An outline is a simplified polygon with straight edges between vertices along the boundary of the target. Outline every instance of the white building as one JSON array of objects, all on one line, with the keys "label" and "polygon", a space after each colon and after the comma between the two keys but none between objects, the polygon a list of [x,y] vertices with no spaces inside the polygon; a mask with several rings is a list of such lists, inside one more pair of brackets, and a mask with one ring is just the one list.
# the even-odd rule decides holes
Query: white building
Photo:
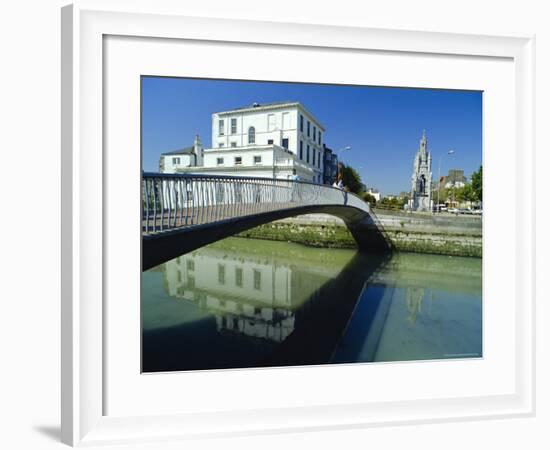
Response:
[{"label": "white building", "polygon": [[295,174],[302,180],[321,183],[323,179],[323,140],[325,129],[314,116],[310,113],[299,102],[281,102],[262,105],[256,103],[250,106],[212,114],[212,148],[204,150],[204,167],[177,168],[177,172],[186,172],[288,179]]},{"label": "white building", "polygon": [[467,182],[467,178],[464,175],[464,170],[460,169],[450,169],[448,175],[444,177],[444,185],[446,189],[455,188],[461,188],[465,186]]},{"label": "white building", "polygon": [[175,173],[183,169],[190,167],[202,166],[204,159],[204,151],[199,136],[196,134],[193,146],[161,154],[159,164],[159,171],[162,173]]},{"label": "white building", "polygon": [[381,194],[379,190],[371,187],[372,188],[368,188],[367,192],[375,198],[376,202],[379,202],[381,199]]}]

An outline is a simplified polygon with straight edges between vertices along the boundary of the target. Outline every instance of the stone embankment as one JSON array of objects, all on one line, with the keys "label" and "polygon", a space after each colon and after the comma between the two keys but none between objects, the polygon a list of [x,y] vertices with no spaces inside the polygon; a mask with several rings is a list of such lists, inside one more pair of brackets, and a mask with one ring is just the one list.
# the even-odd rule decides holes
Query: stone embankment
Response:
[{"label": "stone embankment", "polygon": [[[397,251],[404,251],[459,256],[482,257],[482,221],[480,216],[457,216],[443,213],[438,215],[379,210],[374,210],[380,228],[386,237]],[[277,221],[243,232],[239,236],[252,238],[294,242],[312,246],[328,248],[355,248],[355,242],[342,220],[332,216],[320,214],[312,214]]]}]

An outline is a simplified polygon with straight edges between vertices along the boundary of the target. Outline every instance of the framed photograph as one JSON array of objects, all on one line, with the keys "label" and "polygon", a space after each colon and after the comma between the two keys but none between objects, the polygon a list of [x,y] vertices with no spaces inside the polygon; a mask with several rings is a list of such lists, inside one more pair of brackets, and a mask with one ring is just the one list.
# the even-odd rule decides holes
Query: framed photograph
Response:
[{"label": "framed photograph", "polygon": [[200,437],[521,416],[534,414],[534,132],[534,39],[529,36],[491,36],[214,19],[93,9],[83,2],[62,9],[62,238],[62,439],[70,445],[139,442]]}]

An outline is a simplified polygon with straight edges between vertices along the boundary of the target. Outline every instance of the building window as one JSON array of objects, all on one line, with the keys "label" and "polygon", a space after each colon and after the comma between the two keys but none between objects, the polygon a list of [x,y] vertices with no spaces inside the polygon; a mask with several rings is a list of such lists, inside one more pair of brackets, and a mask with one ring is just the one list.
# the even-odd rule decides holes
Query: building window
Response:
[{"label": "building window", "polygon": [[237,120],[236,118],[232,118],[231,121],[231,134],[236,134],[237,132]]},{"label": "building window", "polygon": [[322,135],[320,130],[319,129],[318,138],[318,144],[321,145]]},{"label": "building window", "polygon": [[304,119],[302,115],[300,115],[300,131],[303,132],[304,130]]},{"label": "building window", "polygon": [[268,114],[268,131],[271,131],[275,129],[276,123],[275,118],[275,114]]},{"label": "building window", "polygon": [[286,149],[288,149],[289,145],[289,139],[287,138],[283,138],[282,141],[282,147]]},{"label": "building window", "polygon": [[316,151],[317,150],[313,149],[312,154],[312,165],[316,166]]},{"label": "building window", "polygon": [[225,284],[225,265],[221,264],[218,264],[218,280],[219,284]]},{"label": "building window", "polygon": [[256,155],[254,157],[254,164],[261,164],[262,160],[262,156]]},{"label": "building window", "polygon": [[307,144],[306,160],[306,161],[309,165],[310,157],[310,146],[308,145]]},{"label": "building window", "polygon": [[224,135],[224,120],[222,119],[220,119],[218,123],[219,135]]},{"label": "building window", "polygon": [[284,112],[282,115],[282,127],[280,128],[284,129],[282,130],[290,128],[290,125],[289,120],[290,115],[288,112]]},{"label": "building window", "polygon": [[190,259],[187,259],[186,262],[187,270],[190,271],[194,271],[195,267],[195,263],[194,260]]},{"label": "building window", "polygon": [[242,157],[240,156],[236,156],[234,159],[234,164],[237,165],[242,165]]},{"label": "building window", "polygon": [[243,269],[239,267],[236,267],[235,270],[235,282],[237,287],[242,287],[243,285]]},{"label": "building window", "polygon": [[316,135],[316,126],[313,126],[313,140],[315,141],[317,136]]},{"label": "building window", "polygon": [[318,155],[318,166],[320,169],[321,165],[321,152],[319,152]]},{"label": "building window", "polygon": [[220,148],[223,148],[224,147],[224,143],[222,142],[218,144],[219,149]]},{"label": "building window", "polygon": [[254,144],[255,142],[255,128],[253,127],[249,127],[248,132],[248,143],[250,144]]},{"label": "building window", "polygon": [[217,165],[220,166],[224,164],[224,158],[222,157],[218,157],[217,160]]},{"label": "building window", "polygon": [[307,121],[307,136],[310,137],[310,123],[311,122]]},{"label": "building window", "polygon": [[254,269],[253,271],[254,289],[259,290],[261,290],[261,272],[258,270]]},{"label": "building window", "polygon": [[299,154],[300,161],[301,160],[303,160],[303,141],[300,141]]},{"label": "building window", "polygon": [[177,165],[179,165],[181,162],[181,158],[179,157],[173,157],[172,160],[172,164]]},{"label": "building window", "polygon": [[231,147],[233,148],[237,147],[237,143],[235,142],[231,142]]},{"label": "building window", "polygon": [[273,145],[274,142],[273,139],[268,139],[268,142],[267,140],[268,145]]}]

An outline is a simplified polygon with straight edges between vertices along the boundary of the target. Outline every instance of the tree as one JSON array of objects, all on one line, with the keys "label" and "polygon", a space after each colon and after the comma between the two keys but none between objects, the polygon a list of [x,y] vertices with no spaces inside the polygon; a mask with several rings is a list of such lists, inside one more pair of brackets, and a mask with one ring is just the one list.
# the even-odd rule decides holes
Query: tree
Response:
[{"label": "tree", "polygon": [[405,202],[404,198],[391,197],[385,197],[381,199],[380,204],[379,202],[380,207],[395,210],[399,210],[403,209]]},{"label": "tree", "polygon": [[481,165],[478,171],[473,173],[471,179],[471,183],[473,194],[474,201],[482,201],[482,167]]},{"label": "tree", "polygon": [[365,192],[362,196],[364,201],[368,202],[371,206],[375,206],[376,204],[376,199],[372,194]]},{"label": "tree", "polygon": [[350,166],[344,166],[341,171],[343,184],[347,188],[352,192],[357,194],[361,192],[362,188],[362,183],[360,175]]},{"label": "tree", "polygon": [[461,187],[456,189],[454,193],[454,198],[461,203],[466,202],[474,202],[478,199],[470,182]]}]

